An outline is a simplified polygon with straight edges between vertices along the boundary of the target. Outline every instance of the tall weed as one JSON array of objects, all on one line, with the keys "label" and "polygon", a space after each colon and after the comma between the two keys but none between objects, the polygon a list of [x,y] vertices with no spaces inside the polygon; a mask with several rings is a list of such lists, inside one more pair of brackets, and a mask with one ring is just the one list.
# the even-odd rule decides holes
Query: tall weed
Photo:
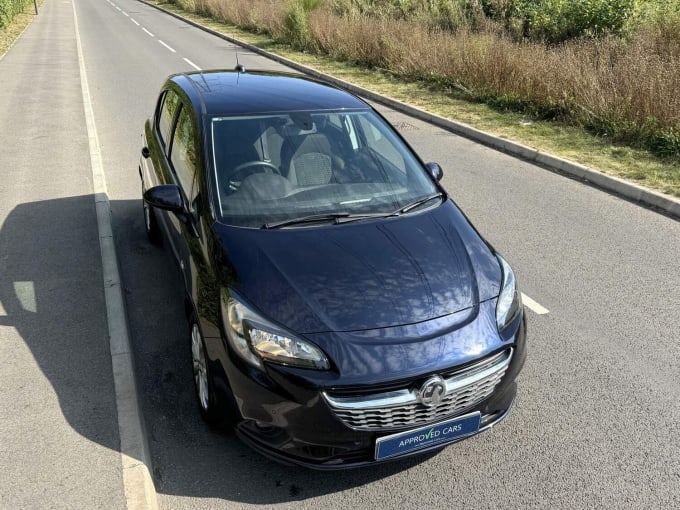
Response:
[{"label": "tall weed", "polygon": [[310,44],[309,37],[308,14],[319,7],[321,0],[288,0],[288,4],[285,13],[284,26],[285,30],[284,34],[286,42],[290,43],[294,47],[298,49],[304,49]]}]

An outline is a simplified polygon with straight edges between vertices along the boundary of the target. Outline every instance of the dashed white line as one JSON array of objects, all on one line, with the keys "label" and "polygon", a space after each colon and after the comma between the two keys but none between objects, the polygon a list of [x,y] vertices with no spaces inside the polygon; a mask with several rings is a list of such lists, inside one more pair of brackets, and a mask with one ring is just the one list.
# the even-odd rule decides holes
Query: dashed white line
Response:
[{"label": "dashed white line", "polygon": [[131,21],[138,26],[140,26],[140,23],[135,20],[134,18],[130,18]]},{"label": "dashed white line", "polygon": [[143,27],[142,26],[142,30],[149,35],[149,36],[154,37],[154,34],[150,32],[150,31]]},{"label": "dashed white line", "polygon": [[129,17],[129,14],[124,11],[122,11],[122,13],[124,16]]},{"label": "dashed white line", "polygon": [[169,50],[174,53],[176,53],[176,50],[171,47],[164,42],[162,40],[158,39],[158,42]]},{"label": "dashed white line", "polygon": [[115,5],[115,7],[117,10],[122,12],[122,10],[119,6]]},{"label": "dashed white line", "polygon": [[536,314],[541,315],[548,314],[549,310],[544,307],[537,302],[532,299],[528,296],[522,292],[522,301],[524,305]]},{"label": "dashed white line", "polygon": [[190,60],[186,58],[183,58],[184,61],[188,64],[194,68],[199,71],[201,71],[201,68],[194,63]]}]

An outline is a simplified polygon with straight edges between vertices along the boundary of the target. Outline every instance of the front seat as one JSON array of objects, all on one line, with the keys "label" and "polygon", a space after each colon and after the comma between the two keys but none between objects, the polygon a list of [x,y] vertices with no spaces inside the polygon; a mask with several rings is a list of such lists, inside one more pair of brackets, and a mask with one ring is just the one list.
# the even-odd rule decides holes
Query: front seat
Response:
[{"label": "front seat", "polygon": [[257,161],[261,160],[260,155],[255,147],[255,143],[259,135],[259,124],[254,121],[244,121],[240,122],[221,122],[217,123],[215,135],[215,145],[214,147],[218,179],[225,183],[231,176],[233,169],[244,163],[251,161]]},{"label": "front seat", "polygon": [[300,186],[308,186],[326,184],[331,181],[332,171],[332,160],[330,143],[325,135],[317,133],[303,135],[303,140],[288,139],[282,149],[289,161],[288,172],[287,176],[290,181]]}]

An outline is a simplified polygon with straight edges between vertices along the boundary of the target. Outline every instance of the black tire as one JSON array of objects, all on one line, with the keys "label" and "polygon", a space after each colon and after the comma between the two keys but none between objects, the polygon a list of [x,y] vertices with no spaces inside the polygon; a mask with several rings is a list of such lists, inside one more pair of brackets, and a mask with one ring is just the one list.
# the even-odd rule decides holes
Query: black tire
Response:
[{"label": "black tire", "polygon": [[192,362],[192,376],[194,383],[194,391],[202,418],[211,426],[218,426],[223,419],[222,409],[216,392],[206,351],[205,343],[196,319],[191,319],[190,324],[191,356]]},{"label": "black tire", "polygon": [[161,243],[161,234],[156,215],[155,210],[150,206],[143,199],[143,206],[144,220],[145,230],[148,238],[151,243],[156,245]]},{"label": "black tire", "polygon": [[[242,418],[234,397],[229,388],[225,389],[226,394],[216,390],[216,386],[210,362],[206,352],[206,346],[200,329],[193,313],[189,320],[190,328],[193,386],[201,416],[209,426],[217,431],[230,433]],[[200,371],[203,371],[205,379],[201,381]]]}]

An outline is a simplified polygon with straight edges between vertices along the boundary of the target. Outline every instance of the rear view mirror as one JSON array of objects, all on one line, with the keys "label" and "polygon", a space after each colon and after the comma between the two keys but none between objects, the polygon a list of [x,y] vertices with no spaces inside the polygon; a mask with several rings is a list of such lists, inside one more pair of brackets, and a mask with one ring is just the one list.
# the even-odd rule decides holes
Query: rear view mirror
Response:
[{"label": "rear view mirror", "polygon": [[443,176],[443,171],[439,164],[434,162],[430,162],[425,165],[428,170],[433,177],[438,181],[440,181]]},{"label": "rear view mirror", "polygon": [[176,213],[180,213],[184,212],[184,204],[178,186],[170,184],[171,185],[161,185],[148,189],[143,196],[144,200],[150,205],[156,208],[170,211]]}]

